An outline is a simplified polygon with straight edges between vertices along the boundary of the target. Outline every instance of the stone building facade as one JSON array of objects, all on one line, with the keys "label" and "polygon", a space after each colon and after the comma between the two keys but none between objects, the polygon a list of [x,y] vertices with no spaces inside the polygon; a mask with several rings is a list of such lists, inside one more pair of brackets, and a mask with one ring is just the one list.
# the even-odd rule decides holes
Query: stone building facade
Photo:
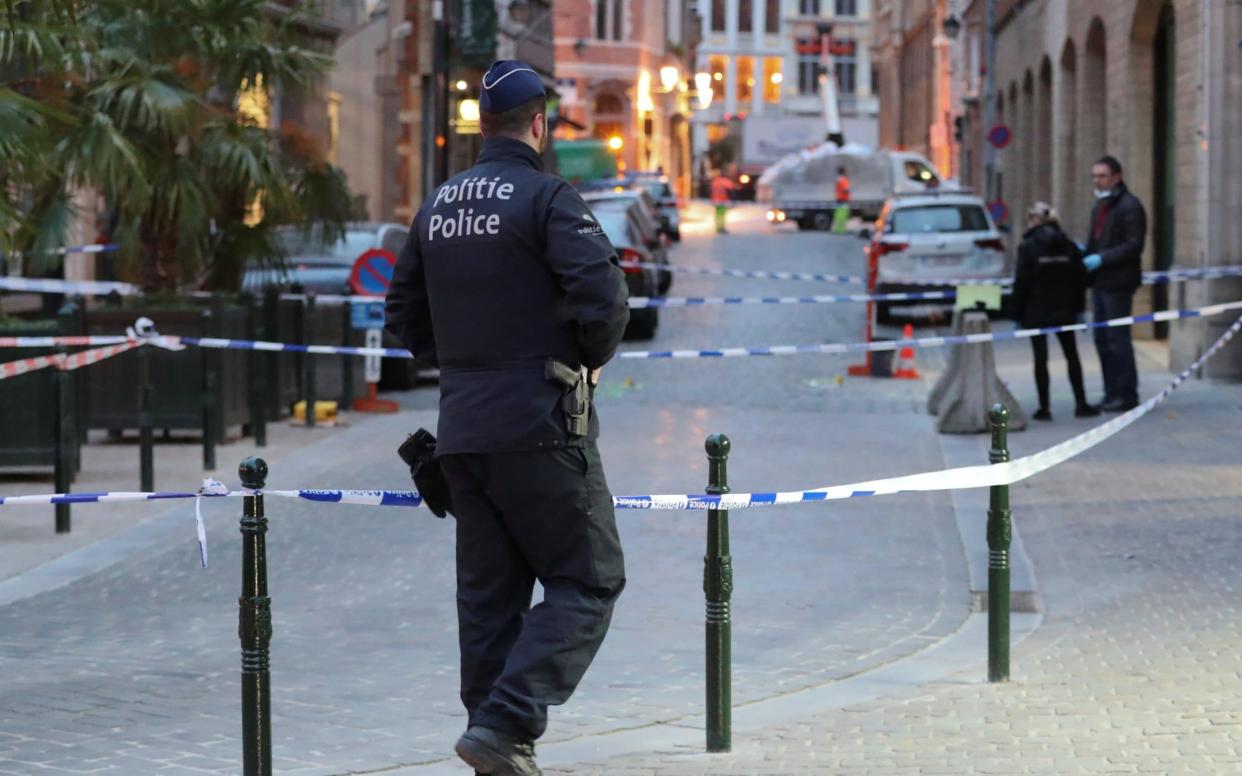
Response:
[{"label": "stone building facade", "polygon": [[562,124],[557,136],[567,138],[619,139],[618,159],[627,170],[664,170],[683,195],[688,193],[690,166],[689,123],[689,90],[692,74],[687,61],[695,45],[690,4],[685,0],[557,0],[554,9],[556,87],[561,95]]},{"label": "stone building facade", "polygon": [[[1242,1],[1217,0],[940,0],[963,24],[954,41],[950,69],[953,119],[962,118],[962,139],[954,148],[964,183],[1007,204],[1015,231],[1019,231],[1026,208],[1036,200],[1048,200],[1061,211],[1068,232],[1084,239],[1092,201],[1090,167],[1104,153],[1115,155],[1124,165],[1126,182],[1145,205],[1149,220],[1144,268],[1183,268],[1242,263],[1242,219],[1237,216],[1242,199],[1242,58],[1237,37],[1242,29]],[[1242,281],[1219,280],[1143,288],[1136,299],[1136,312],[1242,299]],[[1012,143],[997,153],[993,176],[987,179],[984,113],[987,98],[985,18],[989,1],[995,2],[995,121],[1012,129]],[[1184,321],[1171,327],[1170,366],[1181,369],[1205,349],[1232,321],[1226,315],[1199,321]],[[1209,375],[1242,379],[1242,347],[1232,347],[1209,365]],[[911,96],[890,93],[880,86],[884,112],[905,110]],[[1139,326],[1137,336],[1164,336],[1165,327]]]}]

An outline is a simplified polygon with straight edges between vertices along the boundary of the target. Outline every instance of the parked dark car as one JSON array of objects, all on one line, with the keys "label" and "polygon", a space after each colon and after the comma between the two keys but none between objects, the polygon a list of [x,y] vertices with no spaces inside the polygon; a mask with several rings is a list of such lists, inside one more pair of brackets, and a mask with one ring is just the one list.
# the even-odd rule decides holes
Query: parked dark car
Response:
[{"label": "parked dark car", "polygon": [[408,227],[395,223],[350,223],[347,228],[343,239],[330,245],[324,241],[322,231],[317,226],[308,234],[299,228],[291,227],[278,229],[278,237],[286,258],[283,267],[252,265],[246,269],[242,282],[242,291],[261,292],[262,288],[272,285],[288,288],[297,285],[305,291],[320,294],[352,294],[348,281],[353,265],[362,253],[372,248],[383,248],[398,256],[408,236]]},{"label": "parked dark car", "polygon": [[[327,244],[320,229],[316,226],[309,234],[297,227],[281,228],[278,234],[285,256],[283,266],[254,265],[247,268],[242,279],[242,290],[260,294],[266,287],[275,286],[284,290],[299,289],[304,292],[317,294],[354,295],[348,281],[354,265],[361,254],[370,249],[381,248],[399,256],[408,236],[408,226],[395,223],[357,222],[348,224],[343,239],[332,244]],[[428,371],[431,367],[420,362],[385,358],[382,362],[381,386],[403,390],[414,386],[421,371]],[[384,331],[384,347],[402,348],[396,338]]]},{"label": "parked dark car", "polygon": [[[653,258],[646,245],[637,204],[610,202],[601,207],[592,204],[593,214],[616,250],[619,261],[630,262],[652,263]],[[657,271],[650,267],[622,266],[629,297],[652,297],[658,295],[659,280]],[[626,334],[627,339],[647,340],[654,337],[658,324],[658,307],[631,309]]]},{"label": "parked dark car", "polygon": [[[637,188],[623,188],[619,190],[588,192],[582,194],[585,201],[595,210],[601,208],[617,208],[632,209],[640,231],[641,244],[651,256],[650,261],[663,265],[669,265],[668,246],[663,239],[658,214],[654,207],[654,201],[645,190]],[[658,295],[668,294],[672,281],[672,272],[661,269],[658,273]]]},{"label": "parked dark car", "polygon": [[665,232],[672,241],[681,241],[680,224],[681,216],[679,203],[667,177],[656,173],[639,172],[631,175],[626,179],[630,186],[637,186],[647,190],[654,200],[662,218]]}]

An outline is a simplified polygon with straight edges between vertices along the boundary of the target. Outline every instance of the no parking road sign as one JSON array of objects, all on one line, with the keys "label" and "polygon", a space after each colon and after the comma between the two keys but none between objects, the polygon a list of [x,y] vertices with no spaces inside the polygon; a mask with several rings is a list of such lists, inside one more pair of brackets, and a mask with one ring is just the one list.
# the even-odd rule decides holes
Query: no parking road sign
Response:
[{"label": "no parking road sign", "polygon": [[1002,149],[1008,145],[1012,138],[1012,133],[1009,127],[1003,124],[999,124],[992,127],[987,134],[988,141],[997,149]]},{"label": "no parking road sign", "polygon": [[350,286],[354,292],[361,295],[378,296],[386,295],[392,278],[397,256],[390,251],[378,248],[372,248],[362,253],[354,264],[349,280]]}]

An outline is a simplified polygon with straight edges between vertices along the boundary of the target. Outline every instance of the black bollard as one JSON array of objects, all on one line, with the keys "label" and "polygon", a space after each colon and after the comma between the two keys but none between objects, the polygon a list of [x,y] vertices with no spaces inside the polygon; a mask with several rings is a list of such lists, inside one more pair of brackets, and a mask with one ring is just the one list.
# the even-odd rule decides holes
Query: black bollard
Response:
[{"label": "black bollard", "polygon": [[[989,550],[988,589],[988,674],[990,682],[1001,682],[1009,680],[1010,614],[1010,564],[1009,553],[1012,535],[1008,485],[993,485],[990,489],[990,499],[987,523],[987,538]],[[1010,459],[1007,442],[1008,410],[1000,403],[994,405],[989,414],[992,437],[988,461],[992,464],[1007,463]]]},{"label": "black bollard", "polygon": [[[267,369],[263,362],[264,354],[257,350],[251,350],[248,355],[249,399],[250,428],[256,447],[265,447],[267,439],[266,429],[267,401]],[[260,339],[260,330],[258,321],[259,313],[254,297],[248,297],[246,302],[247,314],[247,337],[252,341]]]},{"label": "black bollard", "polygon": [[[218,372],[219,354],[212,348],[199,348],[203,376],[202,387],[202,457],[204,470],[211,471],[216,470],[216,389],[218,382]],[[212,308],[201,311],[202,333],[203,337],[213,337],[218,320],[214,297]]]},{"label": "black bollard", "polygon": [[[341,355],[342,369],[342,383],[341,400],[339,410],[348,410],[353,406],[354,392],[354,364],[356,357],[348,355]],[[343,318],[341,344],[347,347],[351,345],[352,321],[352,311],[353,305],[347,301],[342,304]]]},{"label": "black bollard", "polygon": [[153,392],[150,376],[150,345],[137,347],[139,362],[139,382],[138,411],[140,468],[140,491],[149,492],[154,491],[152,410]]},{"label": "black bollard", "polygon": [[[726,752],[731,750],[731,623],[730,604],[733,587],[733,579],[729,541],[728,512],[724,509],[709,509],[708,514],[706,554],[704,560],[704,589],[706,600],[706,742],[708,752]],[[715,434],[708,437],[705,444],[709,462],[709,482],[705,493],[711,495],[723,495],[729,492],[727,480],[727,459],[732,444],[724,434]]]},{"label": "black bollard", "polygon": [[240,481],[250,493],[244,497],[240,530],[243,541],[242,595],[239,599],[239,637],[241,645],[241,680],[243,743],[243,776],[270,776],[272,772],[270,687],[270,658],[269,647],[272,635],[271,610],[267,587],[265,541],[267,527],[262,492],[268,471],[266,463],[261,458],[251,457],[244,460],[239,467]]},{"label": "black bollard", "polygon": [[[306,352],[304,356],[304,381],[305,427],[314,428],[316,424],[315,413],[314,409],[316,400],[316,356]],[[307,293],[303,314],[303,342],[309,344],[311,339],[310,334],[312,330],[313,318],[315,307],[315,298],[313,294]]]},{"label": "black bollard", "polygon": [[[73,398],[70,386],[71,372],[64,370],[58,370],[56,376],[57,395],[56,393],[53,454],[54,458],[54,488],[56,493],[69,493],[75,466],[72,455],[76,432],[73,428]],[[56,503],[55,508],[55,530],[57,534],[70,533],[71,529],[70,503]],[[63,348],[57,348],[60,353],[64,353]]]}]

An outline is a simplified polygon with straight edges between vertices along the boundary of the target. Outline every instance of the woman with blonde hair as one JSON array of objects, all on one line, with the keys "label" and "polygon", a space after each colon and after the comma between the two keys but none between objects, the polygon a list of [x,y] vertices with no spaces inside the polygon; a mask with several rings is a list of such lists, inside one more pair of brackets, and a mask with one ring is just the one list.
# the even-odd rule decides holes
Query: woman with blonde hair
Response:
[{"label": "woman with blonde hair", "polygon": [[[1027,229],[1020,244],[1011,301],[1014,319],[1025,329],[1075,324],[1084,310],[1087,273],[1081,261],[1081,251],[1061,228],[1057,212],[1046,202],[1036,202],[1027,213]],[[1097,416],[1100,411],[1087,402],[1074,332],[1061,332],[1056,335],[1066,359],[1069,378],[1076,402],[1075,417]],[[1041,334],[1031,338],[1034,357],[1035,376],[1040,408],[1031,416],[1037,420],[1052,420],[1049,399],[1048,347],[1046,335]]]}]

